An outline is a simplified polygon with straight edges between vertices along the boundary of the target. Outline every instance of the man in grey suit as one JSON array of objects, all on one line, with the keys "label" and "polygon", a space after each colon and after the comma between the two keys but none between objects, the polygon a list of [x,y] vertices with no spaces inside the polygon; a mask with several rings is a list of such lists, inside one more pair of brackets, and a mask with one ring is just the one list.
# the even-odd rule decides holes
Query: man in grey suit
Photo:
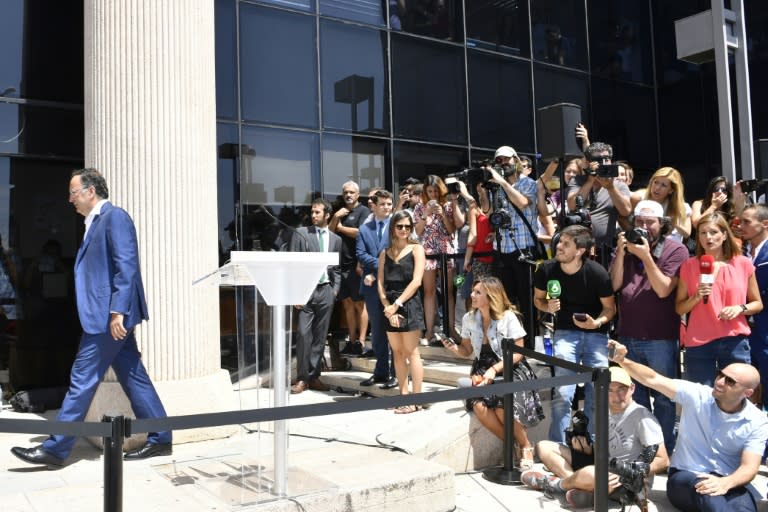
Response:
[{"label": "man in grey suit", "polygon": [[[299,311],[296,351],[297,355],[297,379],[291,388],[291,394],[297,394],[309,389],[320,391],[329,391],[329,387],[319,379],[324,348],[335,300],[340,288],[341,273],[339,265],[328,266],[327,271],[321,277],[308,302],[302,306],[295,306]],[[326,199],[318,198],[311,203],[311,216],[312,226],[299,228],[291,239],[289,250],[293,252],[341,252],[342,239],[327,228],[332,214],[332,206]]]}]

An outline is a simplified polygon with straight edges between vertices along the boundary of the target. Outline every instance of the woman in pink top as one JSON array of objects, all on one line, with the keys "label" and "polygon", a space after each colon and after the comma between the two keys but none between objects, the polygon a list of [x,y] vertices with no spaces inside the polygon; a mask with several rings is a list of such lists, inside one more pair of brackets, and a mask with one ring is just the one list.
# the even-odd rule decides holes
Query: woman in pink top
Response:
[{"label": "woman in pink top", "polygon": [[[746,317],[760,312],[763,308],[752,262],[740,254],[738,241],[731,231],[725,216],[718,212],[701,219],[697,227],[696,255],[681,265],[676,295],[676,312],[681,315],[688,314],[686,337],[681,341],[686,349],[685,357],[686,375],[687,380],[713,386],[716,371],[734,362],[750,363],[750,350],[748,339],[750,332]],[[703,255],[710,255],[714,261],[711,279],[702,281],[701,263]]]}]

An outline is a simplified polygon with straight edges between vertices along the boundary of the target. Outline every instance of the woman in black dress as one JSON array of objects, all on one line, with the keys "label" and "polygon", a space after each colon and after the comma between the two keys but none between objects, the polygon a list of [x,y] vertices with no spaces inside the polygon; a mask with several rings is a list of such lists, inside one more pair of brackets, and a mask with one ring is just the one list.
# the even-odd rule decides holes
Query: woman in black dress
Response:
[{"label": "woman in black dress", "polygon": [[[424,272],[426,259],[423,247],[410,237],[413,227],[412,218],[408,212],[402,210],[395,213],[389,221],[389,247],[380,253],[377,279],[379,296],[384,307],[384,314],[388,321],[386,326],[389,343],[392,349],[396,375],[402,395],[408,394],[408,376],[410,372],[413,384],[413,393],[421,393],[423,377],[423,369],[419,351],[419,337],[424,325],[424,312],[419,292]],[[417,405],[406,405],[395,409],[395,414],[405,414],[415,412],[422,407]]]}]

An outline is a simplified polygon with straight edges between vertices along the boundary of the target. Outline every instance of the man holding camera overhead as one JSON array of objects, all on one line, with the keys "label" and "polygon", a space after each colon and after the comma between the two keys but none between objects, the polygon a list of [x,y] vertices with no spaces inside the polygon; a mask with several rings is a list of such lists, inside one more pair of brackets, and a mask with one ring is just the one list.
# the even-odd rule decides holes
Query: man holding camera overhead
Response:
[{"label": "man holding camera overhead", "polygon": [[[516,303],[525,320],[523,324],[528,327],[532,313],[530,296],[532,285],[529,275],[529,256],[536,243],[535,233],[528,226],[534,226],[537,215],[536,205],[537,189],[536,181],[523,174],[522,164],[515,150],[508,146],[501,146],[496,151],[494,157],[494,165],[486,167],[490,177],[485,188],[495,188],[492,207],[494,211],[490,219],[491,226],[501,237],[494,237],[495,268],[509,298]],[[528,335],[525,341],[526,347],[533,348],[533,335]]]},{"label": "man holding camera overhead", "polygon": [[[678,337],[680,320],[675,311],[675,293],[680,265],[688,258],[688,249],[680,243],[665,236],[672,230],[669,220],[665,219],[662,205],[652,200],[641,200],[636,206],[631,220],[634,228],[619,234],[615,255],[610,267],[611,282],[614,291],[620,293],[618,334],[622,343],[628,347],[630,358],[653,368],[663,376],[674,379],[678,377],[679,363]],[[638,403],[651,410],[651,395],[653,399],[653,412],[661,425],[668,454],[673,452],[674,442],[675,403],[659,392],[637,383],[635,399]]]},{"label": "man holding camera overhead", "polygon": [[602,142],[594,142],[589,145],[584,154],[589,165],[583,175],[574,177],[568,187],[568,207],[570,211],[576,211],[576,196],[582,196],[585,206],[591,212],[592,231],[595,238],[598,261],[606,267],[615,237],[617,221],[620,216],[628,216],[631,212],[630,191],[627,185],[618,179],[618,166],[612,163],[613,150],[611,146]]}]

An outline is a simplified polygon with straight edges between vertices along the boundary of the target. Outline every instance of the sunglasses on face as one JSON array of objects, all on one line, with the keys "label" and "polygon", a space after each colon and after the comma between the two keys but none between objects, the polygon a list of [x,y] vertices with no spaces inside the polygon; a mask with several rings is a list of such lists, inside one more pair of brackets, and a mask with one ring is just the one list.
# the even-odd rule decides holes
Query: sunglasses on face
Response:
[{"label": "sunglasses on face", "polygon": [[409,231],[412,229],[412,225],[408,224],[398,224],[394,226],[396,227],[395,228],[400,231],[405,230]]},{"label": "sunglasses on face", "polygon": [[732,387],[739,383],[732,378],[726,375],[721,371],[718,371],[716,374],[715,380],[724,379],[724,381],[727,386]]}]

